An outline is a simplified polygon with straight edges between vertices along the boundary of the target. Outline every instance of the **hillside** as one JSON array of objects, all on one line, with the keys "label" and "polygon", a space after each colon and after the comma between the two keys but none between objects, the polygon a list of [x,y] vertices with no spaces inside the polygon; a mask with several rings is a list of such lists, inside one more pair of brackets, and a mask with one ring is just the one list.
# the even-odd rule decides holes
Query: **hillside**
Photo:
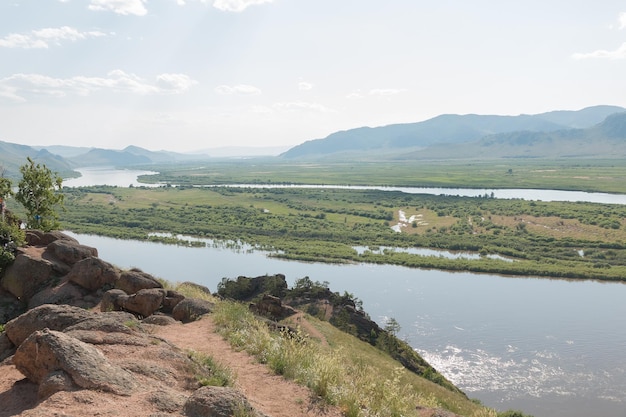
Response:
[{"label": "hillside", "polygon": [[[495,412],[471,402],[454,387],[431,382],[434,370],[428,380],[414,372],[405,370],[379,347],[363,342],[331,325],[284,304],[274,297],[255,298],[257,317],[243,304],[221,300],[204,287],[191,283],[179,284],[174,288],[137,269],[123,271],[97,257],[97,249],[83,245],[62,233],[29,231],[27,235],[28,245],[18,249],[16,261],[0,273],[0,398],[0,416],[94,415],[95,408],[100,415],[134,416],[139,415],[193,417],[207,415],[273,417],[400,415],[424,417],[457,415],[441,407],[466,416],[496,416]],[[276,284],[277,276],[252,279]],[[389,348],[393,339],[388,336],[385,340]]]},{"label": "hillside", "polygon": [[31,147],[7,142],[0,141],[0,167],[4,172],[0,171],[0,175],[13,179],[20,178],[19,167],[25,164],[29,157],[37,163],[44,164],[53,171],[57,172],[64,176],[72,176],[74,165],[62,157],[52,153],[45,149],[37,150]]},{"label": "hillside", "polygon": [[586,129],[565,129],[547,132],[520,131],[491,135],[474,142],[459,144],[452,149],[445,145],[436,146],[416,152],[409,152],[398,159],[422,159],[427,158],[438,159],[501,158],[626,158],[626,112],[620,112],[609,116],[602,122]]},{"label": "hillside", "polygon": [[400,154],[408,150],[417,152],[430,147],[474,142],[486,136],[515,132],[552,132],[575,128],[587,128],[599,123],[609,115],[626,110],[615,106],[595,106],[576,111],[559,111],[533,115],[505,116],[481,115],[442,115],[419,123],[397,124],[373,128],[363,127],[334,133],[325,138],[308,141],[289,150],[281,155],[284,158],[302,158],[317,157],[349,152],[384,152]]}]

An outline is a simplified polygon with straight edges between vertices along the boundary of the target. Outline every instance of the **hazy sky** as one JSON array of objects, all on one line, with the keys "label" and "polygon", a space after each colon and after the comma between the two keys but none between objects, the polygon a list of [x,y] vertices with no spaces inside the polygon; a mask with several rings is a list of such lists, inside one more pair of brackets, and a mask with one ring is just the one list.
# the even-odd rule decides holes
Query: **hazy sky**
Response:
[{"label": "hazy sky", "polygon": [[192,150],[224,146],[261,146],[294,145],[344,129],[424,120],[443,113],[528,114],[560,109],[575,110],[596,104],[626,105],[626,4],[622,1],[527,0],[523,1],[371,0],[0,0],[0,140],[30,145],[62,144],[120,149],[131,144],[151,149]]}]

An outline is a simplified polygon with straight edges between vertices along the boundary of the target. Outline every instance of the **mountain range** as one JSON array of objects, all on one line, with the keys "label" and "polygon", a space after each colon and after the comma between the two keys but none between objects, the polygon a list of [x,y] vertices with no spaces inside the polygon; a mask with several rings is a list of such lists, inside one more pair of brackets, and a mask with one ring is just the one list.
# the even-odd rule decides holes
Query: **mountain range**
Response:
[{"label": "mountain range", "polygon": [[[571,157],[619,158],[626,157],[626,108],[602,105],[585,108],[577,111],[555,111],[533,115],[504,116],[490,115],[442,115],[421,122],[374,127],[362,127],[333,133],[325,138],[307,141],[289,149],[278,157],[283,160],[304,159],[316,159],[341,160],[346,158],[357,159],[398,160],[453,159]],[[75,176],[74,168],[89,166],[110,166],[121,167],[204,161],[212,157],[204,153],[189,154],[166,151],[152,151],[132,145],[122,150],[83,147],[53,146],[33,147],[0,141],[0,175],[17,178],[19,174],[19,168],[29,157],[65,177]]]},{"label": "mountain range", "polygon": [[[505,116],[487,115],[441,115],[422,122],[403,124],[396,124],[372,128],[364,127],[333,133],[325,138],[307,141],[280,155],[285,158],[319,158],[350,154],[361,154],[374,152],[378,155],[395,156],[407,159],[431,157],[450,157],[455,158],[467,156],[464,152],[456,152],[462,148],[475,148],[480,141],[487,138],[491,140],[479,144],[484,156],[495,157],[489,150],[490,144],[497,147],[510,146],[510,152],[500,152],[501,156],[525,156],[527,149],[519,149],[519,137],[529,137],[537,132],[544,135],[534,135],[535,142],[550,138],[552,142],[551,156],[567,156],[567,152],[561,155],[563,149],[559,149],[562,141],[553,139],[563,136],[568,137],[563,132],[574,130],[580,131],[578,135],[589,136],[581,132],[588,129],[597,129],[588,133],[596,140],[605,139],[601,134],[604,130],[593,127],[603,122],[608,116],[626,112],[625,108],[614,106],[595,106],[576,111],[556,111],[534,115]],[[612,126],[618,129],[612,137],[620,136],[626,139],[626,131],[620,130],[618,126]],[[508,139],[512,143],[506,144],[508,135],[513,135]],[[473,157],[482,156],[472,152]],[[444,146],[446,152],[441,153]]]}]

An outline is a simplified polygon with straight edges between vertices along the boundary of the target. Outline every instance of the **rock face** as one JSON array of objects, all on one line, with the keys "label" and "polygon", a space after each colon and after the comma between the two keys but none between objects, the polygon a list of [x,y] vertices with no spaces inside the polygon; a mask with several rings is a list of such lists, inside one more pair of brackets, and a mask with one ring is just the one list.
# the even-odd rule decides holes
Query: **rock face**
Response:
[{"label": "rock face", "polygon": [[[130,395],[137,386],[137,382],[130,373],[117,366],[112,365],[98,349],[61,332],[45,329],[33,333],[19,346],[13,358],[13,365],[30,380],[38,384],[45,382],[43,395],[50,395],[55,387],[67,388],[72,385],[68,380],[68,376],[76,386],[87,389],[108,391],[119,395]],[[54,371],[53,380],[49,380]]]},{"label": "rock face", "polygon": [[283,304],[280,298],[265,294],[259,302],[250,305],[250,310],[257,314],[261,315],[274,320],[280,320],[290,316],[297,312],[292,308]]}]

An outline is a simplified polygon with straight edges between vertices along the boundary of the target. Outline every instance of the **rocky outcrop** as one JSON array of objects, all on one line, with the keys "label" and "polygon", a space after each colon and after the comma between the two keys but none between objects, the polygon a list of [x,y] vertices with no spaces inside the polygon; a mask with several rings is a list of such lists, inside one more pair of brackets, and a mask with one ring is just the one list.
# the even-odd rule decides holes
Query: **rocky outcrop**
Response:
[{"label": "rocky outcrop", "polygon": [[296,313],[296,310],[289,306],[283,304],[280,298],[266,294],[256,303],[250,303],[250,310],[259,315],[275,320],[281,320],[290,316]]}]

